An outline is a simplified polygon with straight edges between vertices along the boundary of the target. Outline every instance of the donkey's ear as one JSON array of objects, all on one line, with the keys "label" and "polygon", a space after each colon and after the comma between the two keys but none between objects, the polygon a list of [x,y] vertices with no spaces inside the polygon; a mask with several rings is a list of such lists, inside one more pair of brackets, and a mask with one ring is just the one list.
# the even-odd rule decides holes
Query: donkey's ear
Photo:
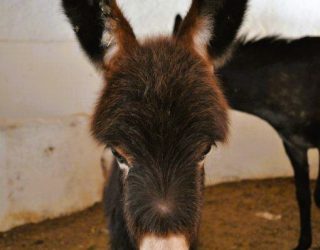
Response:
[{"label": "donkey's ear", "polygon": [[213,31],[213,25],[212,18],[209,12],[209,7],[207,1],[203,0],[193,0],[189,11],[183,21],[179,20],[180,24],[179,27],[175,27],[176,31],[175,31],[177,39],[181,41],[186,45],[194,49],[200,55],[207,60],[212,61],[212,59],[208,52],[208,48],[210,45],[210,40],[212,39]]},{"label": "donkey's ear", "polygon": [[101,0],[100,5],[103,15],[104,30],[102,38],[102,43],[105,48],[104,64],[107,68],[113,58],[122,53],[122,54],[129,53],[132,48],[138,45],[138,43],[132,28],[126,18],[125,18],[115,0]]}]

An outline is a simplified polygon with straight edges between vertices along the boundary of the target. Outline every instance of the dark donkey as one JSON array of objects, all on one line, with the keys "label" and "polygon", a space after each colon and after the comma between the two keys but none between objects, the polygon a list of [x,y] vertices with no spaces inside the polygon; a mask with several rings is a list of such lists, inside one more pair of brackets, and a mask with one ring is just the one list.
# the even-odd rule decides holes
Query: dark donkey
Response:
[{"label": "dark donkey", "polygon": [[82,47],[94,63],[104,71],[105,86],[96,108],[92,124],[92,133],[98,141],[112,149],[115,159],[105,196],[112,249],[196,249],[204,182],[203,160],[213,144],[225,140],[228,128],[227,105],[213,75],[211,58],[207,51],[211,28],[205,4],[200,0],[194,0],[185,20],[176,36],[150,39],[143,42],[138,42],[128,22],[122,14],[115,1],[102,1],[102,14],[99,5],[99,1],[75,0],[64,0],[63,5]]},{"label": "dark donkey", "polygon": [[[221,80],[225,94],[232,108],[258,116],[268,122],[278,133],[282,139],[287,154],[293,166],[295,180],[297,201],[299,206],[301,231],[298,245],[296,249],[302,250],[310,248],[312,244],[311,215],[311,196],[307,152],[309,148],[320,148],[320,37],[307,37],[290,41],[270,37],[247,43],[235,40],[235,37],[241,25],[247,1],[238,0],[236,1],[226,1],[216,9],[212,19],[215,25],[213,34],[215,39],[211,41],[210,53],[214,54],[215,61],[220,63],[216,67],[216,73]],[[320,169],[313,198],[320,209]],[[177,16],[174,30],[175,34],[179,29],[179,24],[182,20],[180,16]]]},{"label": "dark donkey", "polygon": [[[309,148],[320,148],[320,38],[304,38],[289,42],[285,40],[274,40],[272,37],[258,41],[238,44],[229,63],[219,69],[217,73],[221,77],[223,88],[232,108],[258,116],[268,122],[278,133],[283,141],[284,147],[293,167],[295,180],[297,201],[299,206],[301,231],[299,243],[296,249],[308,249],[312,243],[311,216],[311,195],[307,152]],[[319,173],[314,194],[315,204],[320,208],[320,174]]]}]

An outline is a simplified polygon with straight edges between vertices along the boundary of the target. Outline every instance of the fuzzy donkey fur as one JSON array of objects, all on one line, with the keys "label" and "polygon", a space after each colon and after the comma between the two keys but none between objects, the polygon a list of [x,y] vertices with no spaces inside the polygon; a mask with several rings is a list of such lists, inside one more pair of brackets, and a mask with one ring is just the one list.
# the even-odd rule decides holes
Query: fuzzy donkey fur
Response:
[{"label": "fuzzy donkey fur", "polygon": [[[211,40],[210,50],[216,53],[217,60],[226,64],[216,64],[216,73],[220,79],[227,98],[232,108],[258,116],[268,122],[278,133],[283,141],[284,147],[293,167],[296,189],[296,193],[300,215],[300,238],[296,249],[302,250],[309,249],[312,243],[311,214],[311,195],[307,152],[309,148],[317,148],[320,153],[320,37],[307,37],[290,41],[270,37],[245,43],[235,39],[237,32],[240,28],[245,11],[239,12],[234,10],[241,9],[246,0],[233,1],[233,7],[225,5],[219,12],[228,18],[226,22],[221,22],[219,15],[213,15],[213,20],[216,32],[213,36],[219,41],[223,41],[224,34],[221,30],[229,34],[226,38],[233,37],[229,43],[222,46]],[[315,204],[320,208],[320,168],[314,196]],[[175,24],[174,33],[178,32],[183,18],[177,15]],[[218,58],[227,58],[227,62]]]},{"label": "fuzzy donkey fur", "polygon": [[227,104],[212,73],[212,58],[207,49],[212,30],[207,4],[201,0],[194,0],[186,17],[175,36],[150,39],[143,42],[138,42],[131,27],[114,0],[100,2],[95,0],[62,0],[65,12],[73,26],[81,46],[90,58],[104,73],[105,85],[95,111],[92,124],[92,133],[97,140],[113,150],[115,159],[105,196],[112,249],[196,249],[204,180],[203,161],[211,146],[226,139],[228,128]]}]

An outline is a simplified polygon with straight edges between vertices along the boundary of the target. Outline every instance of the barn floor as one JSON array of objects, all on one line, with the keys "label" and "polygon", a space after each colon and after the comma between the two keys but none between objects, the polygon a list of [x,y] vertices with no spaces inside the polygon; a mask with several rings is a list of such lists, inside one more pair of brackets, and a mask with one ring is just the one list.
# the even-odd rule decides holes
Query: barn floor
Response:
[{"label": "barn floor", "polygon": [[[298,217],[297,208],[294,197],[294,187],[291,179],[275,179],[260,181],[248,181],[215,186],[206,189],[205,203],[200,241],[202,250],[213,249],[229,250],[234,249],[257,249],[261,250],[282,249],[288,250],[295,246],[298,235]],[[34,225],[23,226],[5,234],[0,234],[0,249],[5,250],[75,250],[79,249],[90,250],[96,250],[105,249],[108,234],[104,225],[102,206],[99,204],[85,211],[71,216],[53,220]],[[320,210],[313,206],[314,249],[320,249]]]}]

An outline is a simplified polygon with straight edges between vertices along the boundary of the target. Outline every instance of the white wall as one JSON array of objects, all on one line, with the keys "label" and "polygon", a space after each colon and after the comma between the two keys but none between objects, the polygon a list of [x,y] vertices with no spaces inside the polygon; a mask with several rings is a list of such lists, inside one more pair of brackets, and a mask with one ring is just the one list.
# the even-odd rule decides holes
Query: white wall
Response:
[{"label": "white wall", "polygon": [[[90,112],[98,91],[101,87],[100,78],[83,55],[75,41],[73,33],[62,12],[59,0],[0,0],[0,117],[44,117],[66,115],[81,112]],[[296,37],[300,35],[320,35],[320,1],[316,0],[301,1],[297,0],[251,0],[249,13],[241,34],[249,34],[248,37],[264,36],[268,34],[281,34],[286,37]],[[140,37],[148,34],[170,33],[172,28],[175,13],[186,13],[191,0],[178,0],[174,1],[166,0],[118,0]]]},{"label": "white wall", "polygon": [[246,16],[246,18],[239,35],[245,37],[249,40],[264,37],[269,35],[289,39],[295,39],[304,36],[320,36],[320,0],[309,0],[305,1],[297,0],[249,0],[249,10]]},{"label": "white wall", "polygon": [[[72,114],[79,113],[91,113],[99,91],[102,86],[100,76],[93,68],[80,50],[70,27],[63,14],[58,0],[0,0],[0,118],[5,118],[8,122],[0,122],[0,231],[22,223],[35,221],[78,210],[90,205],[97,200],[101,191],[101,185],[99,161],[100,150],[89,138],[89,133],[85,125],[89,118],[83,118],[83,125],[73,131],[68,127],[69,119],[77,119]],[[232,135],[228,144],[220,147],[211,153],[207,162],[207,184],[246,178],[261,178],[291,175],[291,168],[278,136],[269,125],[257,118],[237,112],[232,112]],[[292,38],[304,35],[320,35],[320,0],[307,0],[301,4],[301,0],[251,0],[252,7],[240,35],[246,34],[250,38],[260,36],[280,34],[285,37]],[[191,0],[119,0],[139,36],[154,33],[171,33],[175,13],[185,13]],[[49,199],[41,194],[34,204],[32,197],[36,197],[44,184],[53,190],[58,180],[60,187],[67,187],[68,178],[57,180],[55,176],[63,174],[72,159],[72,167],[68,176],[82,172],[73,184],[82,186],[84,190],[69,193],[62,188],[54,199]],[[43,152],[46,145],[42,138],[60,139],[66,144],[60,147],[57,156],[47,163],[39,152]],[[8,193],[9,173],[19,174],[20,178],[28,180],[17,184],[23,186],[24,193],[18,188]],[[72,146],[74,133],[82,133],[84,141],[79,141],[77,148],[86,149],[87,153],[82,156],[81,161],[77,161],[78,154]],[[312,176],[316,177],[317,157],[313,150],[310,159],[312,166]],[[27,216],[22,219],[12,216],[24,212],[37,214],[36,220]],[[90,186],[82,176],[90,170],[95,178],[90,178]],[[92,198],[83,199],[81,192],[91,192]],[[30,175],[27,168],[32,168],[36,175]],[[19,128],[12,131],[10,127],[17,124]],[[25,193],[30,199],[22,199]],[[19,144],[22,134],[24,140]],[[15,159],[21,155],[23,160]],[[12,203],[11,195],[16,197]],[[65,195],[72,200],[65,200]],[[42,118],[41,123],[36,118]],[[16,119],[24,121],[17,123]],[[67,152],[70,157],[64,157]],[[12,143],[8,143],[9,136]]]},{"label": "white wall", "polygon": [[100,159],[102,148],[98,147],[89,134],[88,115],[77,115],[64,118],[27,120],[13,122],[1,120],[0,125],[0,232],[25,223],[36,222],[47,218],[51,218],[83,209],[101,199],[102,187],[104,180],[101,172]]},{"label": "white wall", "polygon": [[[83,55],[75,41],[73,33],[62,12],[59,0],[0,0],[0,117],[18,118],[25,117],[45,117],[65,115],[81,112],[90,112],[98,91],[101,87],[100,78]],[[280,34],[290,38],[305,35],[320,35],[320,0],[314,0],[303,1],[297,0],[251,0],[249,13],[240,35],[247,34],[250,38],[260,36]],[[175,13],[186,13],[191,0],[178,0],[174,1],[166,0],[118,0],[140,37],[149,34],[170,33],[172,28]]]}]

